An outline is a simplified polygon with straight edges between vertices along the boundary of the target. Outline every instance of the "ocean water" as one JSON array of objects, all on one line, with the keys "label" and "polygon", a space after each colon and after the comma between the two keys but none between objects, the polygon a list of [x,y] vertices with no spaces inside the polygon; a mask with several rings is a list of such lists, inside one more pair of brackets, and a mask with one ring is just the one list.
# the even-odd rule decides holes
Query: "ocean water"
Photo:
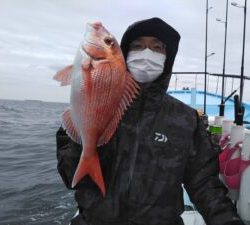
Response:
[{"label": "ocean water", "polygon": [[[66,189],[57,171],[56,146],[56,141],[55,136],[60,124],[60,115],[68,105],[64,103],[51,103],[39,101],[26,101],[0,100],[0,225],[56,225],[58,224],[67,225],[75,213],[77,208],[74,198],[74,192]],[[184,193],[184,200],[186,205],[192,205],[186,193]]]},{"label": "ocean water", "polygon": [[0,100],[0,225],[45,225],[68,224],[77,209],[74,200],[74,192],[67,190],[57,172],[56,145],[55,134],[60,125],[60,115],[68,104],[58,103],[51,103],[36,101],[22,101]]}]

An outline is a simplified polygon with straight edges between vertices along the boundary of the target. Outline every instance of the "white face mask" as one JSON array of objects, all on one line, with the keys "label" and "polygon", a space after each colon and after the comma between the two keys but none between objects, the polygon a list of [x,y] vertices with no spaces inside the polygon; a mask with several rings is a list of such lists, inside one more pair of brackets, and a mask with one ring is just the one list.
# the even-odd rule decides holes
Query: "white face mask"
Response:
[{"label": "white face mask", "polygon": [[139,51],[132,51],[128,52],[127,61],[127,66],[133,78],[137,81],[141,83],[144,83],[151,82],[157,79],[162,73],[164,68],[164,64],[166,59],[166,55],[157,52],[153,52],[153,51],[147,48],[145,50]]}]

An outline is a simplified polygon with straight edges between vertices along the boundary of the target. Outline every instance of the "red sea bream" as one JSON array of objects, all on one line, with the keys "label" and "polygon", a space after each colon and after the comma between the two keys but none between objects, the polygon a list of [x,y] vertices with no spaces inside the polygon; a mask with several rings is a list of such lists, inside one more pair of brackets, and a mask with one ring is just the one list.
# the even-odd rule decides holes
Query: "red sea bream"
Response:
[{"label": "red sea bream", "polygon": [[82,145],[82,153],[72,181],[72,187],[76,186],[79,181],[86,175],[89,175],[98,186],[104,196],[106,191],[97,151],[97,146],[101,146],[109,141],[117,128],[118,124],[127,108],[139,92],[139,87],[127,71],[125,62],[120,48],[116,40],[103,26],[100,22],[88,24],[84,37],[84,41],[80,45],[75,58],[74,64],[67,67],[57,73],[54,77],[55,80],[60,81],[62,86],[71,84],[71,88],[70,107],[63,112],[62,119],[62,124],[69,136],[76,142]]}]

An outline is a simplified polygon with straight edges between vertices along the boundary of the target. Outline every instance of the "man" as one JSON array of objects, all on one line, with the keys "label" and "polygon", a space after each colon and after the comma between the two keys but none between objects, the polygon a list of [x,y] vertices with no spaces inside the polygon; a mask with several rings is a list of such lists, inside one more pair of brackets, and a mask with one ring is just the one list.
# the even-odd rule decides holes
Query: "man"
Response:
[{"label": "man", "polygon": [[[72,220],[72,224],[111,225],[182,225],[183,221],[180,216],[184,209],[182,185],[183,183],[192,201],[205,220],[208,225],[242,225],[235,208],[231,202],[226,196],[227,191],[218,178],[218,166],[217,153],[213,150],[204,126],[195,110],[166,94],[175,57],[177,52],[180,36],[174,29],[159,18],[154,18],[137,22],[128,28],[121,41],[121,47],[129,70],[134,78],[141,85],[141,93],[125,114],[116,132],[109,143],[99,148],[98,152],[107,192],[104,198],[95,183],[87,176],[76,186],[75,198],[79,207],[79,215]],[[57,133],[58,161],[58,169],[65,183],[69,189],[81,152],[81,146],[73,142],[61,127]]]}]

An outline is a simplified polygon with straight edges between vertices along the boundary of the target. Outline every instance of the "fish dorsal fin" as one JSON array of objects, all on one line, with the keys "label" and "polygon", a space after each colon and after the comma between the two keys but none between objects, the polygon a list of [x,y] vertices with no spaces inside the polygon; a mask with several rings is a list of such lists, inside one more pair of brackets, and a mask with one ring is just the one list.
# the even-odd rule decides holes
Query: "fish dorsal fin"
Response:
[{"label": "fish dorsal fin", "polygon": [[139,86],[133,79],[129,73],[127,73],[126,76],[126,82],[123,94],[118,108],[116,112],[101,136],[100,137],[98,141],[97,146],[100,146],[107,143],[111,138],[115,132],[122,117],[125,111],[128,107],[133,101],[139,93]]},{"label": "fish dorsal fin", "polygon": [[71,75],[73,67],[73,65],[70,65],[61,70],[57,72],[55,76],[52,78],[55,80],[61,82],[61,86],[66,86],[71,84]]},{"label": "fish dorsal fin", "polygon": [[69,108],[67,109],[66,109],[62,115],[62,125],[69,137],[74,141],[79,144],[81,144],[81,138],[78,133],[72,121],[71,116],[70,108]]}]

